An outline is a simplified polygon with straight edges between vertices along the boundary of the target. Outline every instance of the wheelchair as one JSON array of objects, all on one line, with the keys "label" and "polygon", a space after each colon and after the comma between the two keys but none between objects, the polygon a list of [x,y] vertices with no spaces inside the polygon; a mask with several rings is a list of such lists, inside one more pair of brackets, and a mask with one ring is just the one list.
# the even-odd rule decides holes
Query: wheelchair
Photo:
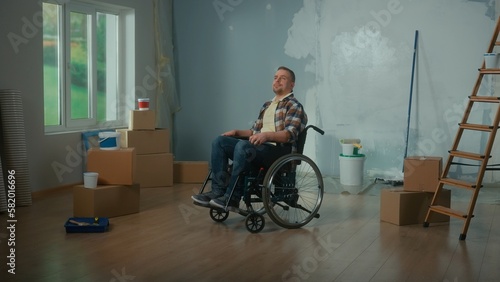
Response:
[{"label": "wheelchair", "polygon": [[[236,183],[241,183],[240,179],[244,181],[244,188],[243,201],[246,207],[228,210],[227,206],[223,209],[210,207],[209,215],[214,222],[223,222],[228,218],[230,210],[246,217],[245,224],[247,230],[252,233],[257,233],[263,230],[265,223],[264,214],[268,214],[269,218],[280,227],[291,229],[299,228],[307,224],[314,218],[321,217],[318,212],[322,202],[324,190],[322,174],[316,164],[308,157],[302,154],[307,134],[307,130],[311,128],[322,135],[324,131],[313,125],[308,125],[299,135],[297,146],[297,153],[289,153],[279,158],[268,168],[261,168],[256,171],[240,174]],[[201,195],[211,178],[211,172],[210,170],[199,192]],[[231,195],[234,191],[234,186]]]}]

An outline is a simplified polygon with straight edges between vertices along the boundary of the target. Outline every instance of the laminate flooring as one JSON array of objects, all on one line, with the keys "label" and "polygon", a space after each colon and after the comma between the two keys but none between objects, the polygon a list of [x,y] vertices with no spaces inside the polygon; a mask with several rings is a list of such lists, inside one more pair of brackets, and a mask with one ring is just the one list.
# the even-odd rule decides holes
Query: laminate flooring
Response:
[{"label": "laminate flooring", "polygon": [[[15,275],[7,272],[7,256],[10,252],[8,242],[12,236],[5,226],[0,230],[0,281],[263,281],[465,281],[500,281],[500,185],[483,188],[465,242],[458,239],[464,221],[452,218],[448,223],[431,224],[430,228],[423,228],[421,224],[400,226],[380,221],[380,190],[387,187],[385,183],[367,182],[363,186],[346,188],[338,183],[338,179],[325,179],[325,193],[320,212],[321,216],[300,229],[285,229],[278,226],[267,217],[265,227],[260,233],[252,234],[246,230],[244,217],[234,213],[222,224],[211,220],[208,209],[193,205],[190,196],[198,192],[199,184],[177,184],[171,187],[141,189],[141,204],[140,213],[111,218],[109,231],[104,233],[65,233],[64,223],[72,214],[72,189],[64,189],[34,197],[33,206],[16,208],[15,251]],[[467,203],[462,195],[452,193],[452,202],[466,207]],[[3,226],[7,225],[7,214],[1,213],[0,220]]]}]

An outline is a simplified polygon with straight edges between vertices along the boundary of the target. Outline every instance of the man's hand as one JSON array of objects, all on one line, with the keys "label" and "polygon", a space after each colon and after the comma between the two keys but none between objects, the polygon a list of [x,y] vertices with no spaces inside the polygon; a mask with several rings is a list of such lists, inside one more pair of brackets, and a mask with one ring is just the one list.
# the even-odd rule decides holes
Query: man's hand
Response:
[{"label": "man's hand", "polygon": [[225,132],[221,135],[226,136],[236,136],[236,130],[231,130],[229,131]]},{"label": "man's hand", "polygon": [[242,130],[234,129],[236,130],[231,130],[223,133],[222,136],[239,137],[248,137],[253,134],[251,130]]},{"label": "man's hand", "polygon": [[256,146],[260,145],[268,141],[270,141],[268,134],[270,132],[266,132],[264,133],[258,133],[251,136],[249,138],[250,143]]}]

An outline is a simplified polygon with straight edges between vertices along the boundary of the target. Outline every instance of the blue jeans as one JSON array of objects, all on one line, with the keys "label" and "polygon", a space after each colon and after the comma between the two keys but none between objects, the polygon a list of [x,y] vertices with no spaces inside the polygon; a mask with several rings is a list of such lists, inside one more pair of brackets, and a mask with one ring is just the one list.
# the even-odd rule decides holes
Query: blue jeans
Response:
[{"label": "blue jeans", "polygon": [[[218,136],[212,143],[211,163],[212,175],[212,192],[229,197],[238,177],[241,173],[259,169],[260,167],[269,168],[276,159],[291,152],[291,146],[277,146],[266,144],[256,146],[252,144],[247,140],[239,139],[233,137],[223,136]],[[239,200],[243,195],[244,190],[243,179],[236,186],[233,195],[233,200]],[[229,160],[233,160],[231,173],[228,171],[229,165]]]}]

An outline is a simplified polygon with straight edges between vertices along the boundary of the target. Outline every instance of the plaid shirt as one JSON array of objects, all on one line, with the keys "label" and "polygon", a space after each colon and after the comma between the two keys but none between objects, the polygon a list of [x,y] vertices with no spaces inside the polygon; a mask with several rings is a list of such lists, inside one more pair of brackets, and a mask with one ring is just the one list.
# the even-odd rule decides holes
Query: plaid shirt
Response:
[{"label": "plaid shirt", "polygon": [[[307,123],[307,116],[301,103],[291,94],[278,103],[275,114],[275,126],[276,132],[284,130],[288,131],[290,137],[287,143],[292,143],[292,152],[297,152],[297,146],[296,142],[299,134],[305,127]],[[260,133],[263,126],[263,118],[265,110],[268,108],[272,101],[267,101],[261,108],[258,118],[251,129],[253,134]]]}]

